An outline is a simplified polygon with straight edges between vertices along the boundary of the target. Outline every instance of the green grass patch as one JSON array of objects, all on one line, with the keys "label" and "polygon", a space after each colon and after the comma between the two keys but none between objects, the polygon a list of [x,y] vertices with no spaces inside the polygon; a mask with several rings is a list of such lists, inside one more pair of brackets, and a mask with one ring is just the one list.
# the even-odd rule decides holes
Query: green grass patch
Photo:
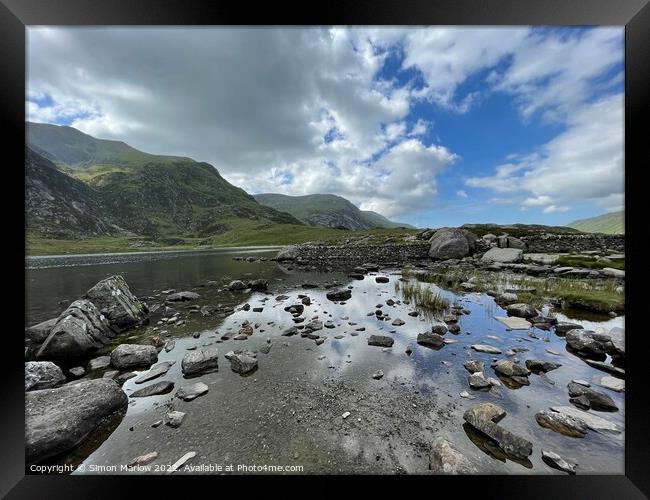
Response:
[{"label": "green grass patch", "polygon": [[601,269],[606,267],[623,270],[625,269],[625,259],[606,259],[588,256],[589,255],[562,255],[557,259],[556,264],[563,267],[580,267],[592,269]]},{"label": "green grass patch", "polygon": [[440,313],[448,310],[450,304],[448,300],[441,296],[440,292],[434,290],[427,286],[424,286],[417,281],[397,282],[395,284],[396,293],[400,293],[404,300],[406,300],[414,304],[416,308],[423,309],[432,313]]}]

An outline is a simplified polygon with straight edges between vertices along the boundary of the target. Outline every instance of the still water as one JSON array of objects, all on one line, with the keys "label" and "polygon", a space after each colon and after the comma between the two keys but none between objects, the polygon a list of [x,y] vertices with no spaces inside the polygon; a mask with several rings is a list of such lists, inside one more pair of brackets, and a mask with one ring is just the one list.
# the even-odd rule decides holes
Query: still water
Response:
[{"label": "still water", "polygon": [[[163,289],[192,290],[202,295],[196,305],[228,305],[237,311],[226,317],[182,313],[186,323],[180,327],[159,325],[160,313],[153,315],[150,325],[123,334],[119,342],[146,342],[153,334],[177,338],[172,352],[160,351],[159,361],[177,361],[167,374],[149,383],[167,379],[179,387],[186,383],[179,364],[187,348],[218,347],[220,354],[218,371],[200,376],[210,392],[188,403],[169,394],[131,400],[125,418],[92,435],[86,444],[58,461],[81,466],[77,473],[125,473],[118,467],[147,452],[158,451],[159,457],[153,464],[171,464],[188,451],[195,451],[194,465],[205,465],[204,473],[231,464],[301,465],[304,473],[426,473],[428,466],[428,446],[437,435],[447,438],[484,473],[559,473],[541,461],[541,449],[554,451],[568,461],[578,464],[578,473],[623,473],[624,434],[601,434],[591,431],[582,439],[563,436],[537,425],[534,414],[551,406],[570,406],[566,385],[573,379],[584,379],[613,398],[620,410],[615,413],[594,413],[624,427],[624,395],[597,386],[600,377],[606,375],[565,350],[565,341],[551,332],[535,329],[510,331],[493,317],[506,315],[490,296],[474,293],[457,295],[442,289],[440,293],[470,312],[460,317],[460,334],[444,336],[454,341],[437,351],[416,344],[417,334],[429,330],[432,321],[424,315],[415,318],[395,285],[400,276],[397,270],[384,269],[361,280],[351,280],[344,275],[296,271],[269,261],[251,262],[233,260],[234,256],[272,257],[276,251],[264,247],[213,251],[32,258],[27,260],[27,317],[30,325],[58,315],[66,306],[102,278],[122,273],[132,290],[150,304],[164,303]],[[489,344],[504,351],[515,346],[529,349],[516,355],[520,362],[534,358],[562,363],[562,367],[547,374],[551,382],[531,373],[530,385],[514,389],[504,385],[491,393],[471,390],[463,364],[469,358],[484,361],[486,377],[496,376],[490,365],[494,359],[509,359],[505,355],[481,354],[470,349],[470,344]],[[489,443],[463,424],[462,412],[480,402],[494,402],[508,412],[499,425],[533,442],[533,456],[522,464],[495,454]],[[280,336],[282,332],[294,324],[285,306],[300,302],[298,295],[309,295],[311,302],[302,315],[306,323],[316,317],[335,326],[315,332],[328,339],[320,346],[308,338]],[[238,348],[258,352],[259,369],[247,378],[232,372],[223,354]],[[258,278],[269,279],[269,293],[232,292],[205,283]],[[325,286],[334,282],[352,288],[352,298],[342,305],[327,300]],[[171,408],[187,413],[181,428],[151,427]],[[244,320],[255,324],[255,333],[247,340],[219,340],[224,333],[236,333]],[[590,329],[623,326],[623,317],[599,321],[573,320]],[[389,335],[396,341],[390,350],[366,344],[370,334]],[[379,303],[392,320],[380,321],[373,313]],[[127,394],[142,387],[130,379],[122,386]],[[375,274],[389,277],[389,283],[376,283]],[[379,381],[370,376],[380,368],[385,376]],[[461,391],[470,391],[473,401],[459,397]],[[403,320],[405,325],[391,326],[394,318]],[[258,351],[268,344],[272,347],[268,353]],[[304,283],[316,284],[317,288],[303,288]],[[246,302],[251,310],[237,310]],[[275,300],[280,293],[290,298]],[[386,305],[388,298],[400,303]]]}]

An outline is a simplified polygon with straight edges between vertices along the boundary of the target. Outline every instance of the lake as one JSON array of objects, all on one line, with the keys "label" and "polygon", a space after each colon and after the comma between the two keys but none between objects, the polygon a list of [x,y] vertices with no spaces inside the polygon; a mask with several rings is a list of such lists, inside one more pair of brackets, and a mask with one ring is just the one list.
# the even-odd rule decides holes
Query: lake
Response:
[{"label": "lake", "polygon": [[[432,318],[423,313],[416,317],[396,286],[401,275],[399,269],[382,269],[357,281],[343,274],[298,271],[269,260],[247,262],[233,257],[272,258],[276,248],[250,247],[208,251],[40,257],[26,258],[27,323],[31,325],[56,316],[95,283],[116,273],[124,276],[132,291],[151,305],[164,303],[163,290],[194,291],[201,295],[199,300],[175,305],[185,323],[179,326],[159,324],[163,307],[153,314],[150,324],[119,335],[119,343],[146,343],[153,335],[176,339],[173,350],[159,352],[158,361],[176,361],[167,374],[153,381],[168,380],[176,384],[170,394],[131,399],[125,417],[106,424],[76,450],[51,462],[80,465],[75,473],[126,473],[119,468],[135,457],[155,450],[159,455],[150,468],[132,473],[163,473],[155,467],[172,464],[189,450],[198,453],[190,462],[196,473],[231,472],[251,472],[250,466],[259,466],[258,472],[317,473],[424,473],[428,471],[430,443],[439,435],[449,440],[483,473],[562,474],[541,461],[541,449],[556,452],[566,460],[578,464],[577,473],[623,474],[625,433],[605,434],[589,431],[584,438],[570,438],[537,425],[535,414],[552,406],[570,406],[567,385],[573,379],[583,379],[612,398],[620,410],[614,413],[592,412],[624,428],[624,395],[598,386],[599,377],[606,376],[566,350],[564,339],[542,329],[510,330],[494,317],[507,315],[492,297],[479,293],[458,294],[426,284],[468,312],[459,316],[460,333],[444,335],[453,342],[435,350],[416,344],[416,334],[431,330]],[[486,376],[495,377],[491,362],[508,356],[474,352],[471,344],[489,344],[503,351],[516,347],[528,349],[515,355],[520,362],[533,358],[562,363],[545,377],[530,374],[530,385],[511,389],[505,384],[486,393],[469,388],[464,362],[473,358],[484,362]],[[481,402],[493,402],[508,412],[499,425],[534,443],[529,461],[514,461],[497,453],[491,443],[463,422],[463,412]],[[197,378],[209,386],[208,393],[188,403],[174,397],[177,388],[188,383],[181,373],[180,362],[188,348],[218,347],[220,369]],[[311,303],[304,310],[305,324],[315,317],[334,326],[314,332],[328,339],[321,345],[299,335],[285,337],[280,334],[295,323],[285,307],[300,302],[299,294],[309,296]],[[257,351],[259,369],[247,377],[233,372],[223,354],[236,348]],[[269,292],[229,292],[225,286],[231,280],[264,278],[269,281]],[[570,319],[590,329],[624,326],[624,316],[599,320]],[[326,293],[335,282],[352,289],[352,298],[343,304],[327,300]],[[179,429],[163,425],[151,427],[172,408],[187,413]],[[235,313],[206,316],[185,308],[190,305],[234,308]],[[220,340],[224,334],[236,334],[245,320],[255,325],[255,332],[246,340]],[[392,336],[395,345],[388,349],[368,345],[367,338],[373,334]],[[135,384],[133,377],[122,385],[127,394],[148,384]],[[378,304],[390,320],[379,320],[375,314]],[[376,283],[375,276],[388,276],[388,283]],[[378,380],[371,376],[380,369],[385,374]],[[399,327],[391,324],[397,317],[405,323]],[[474,399],[459,397],[466,390]]]}]

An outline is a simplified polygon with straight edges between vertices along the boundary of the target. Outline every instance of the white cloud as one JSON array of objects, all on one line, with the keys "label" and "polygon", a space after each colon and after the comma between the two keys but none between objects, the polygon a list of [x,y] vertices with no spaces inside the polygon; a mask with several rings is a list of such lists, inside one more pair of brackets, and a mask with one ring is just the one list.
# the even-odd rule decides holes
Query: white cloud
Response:
[{"label": "white cloud", "polygon": [[543,213],[562,213],[566,212],[570,210],[570,207],[566,206],[562,206],[550,205],[543,209]]},{"label": "white cloud", "polygon": [[[71,28],[29,27],[28,32],[28,115],[30,120],[46,122],[67,119],[75,127],[97,137],[122,140],[144,151],[192,157],[213,164],[226,179],[252,192],[284,192],[288,194],[331,192],[388,216],[399,216],[432,206],[438,191],[436,176],[457,160],[458,154],[428,139],[433,120],[411,116],[414,103],[425,100],[465,114],[491,91],[511,93],[524,118],[541,111],[548,118],[564,120],[569,128],[534,155],[510,158],[491,176],[469,178],[466,185],[533,199],[549,196],[557,207],[564,207],[570,190],[611,208],[623,202],[610,187],[617,178],[611,171],[612,152],[622,143],[622,135],[611,130],[620,118],[609,107],[587,117],[581,107],[593,97],[593,79],[622,58],[622,29],[595,29],[568,36],[522,28],[482,28],[470,27],[329,29],[213,28]],[[403,67],[420,71],[424,85],[379,77],[387,56],[400,50],[404,53]],[[490,69],[486,87],[480,91],[461,89],[468,78]],[[597,171],[577,187],[567,187],[576,181],[568,165],[585,175],[585,164]],[[589,151],[594,128],[606,135]]]},{"label": "white cloud", "polygon": [[601,206],[621,206],[624,189],[623,180],[623,140],[624,136],[623,95],[619,94],[603,98],[593,103],[585,105],[568,118],[567,129],[541,147],[539,151],[524,158],[520,162],[497,167],[493,176],[468,178],[466,182],[470,186],[488,188],[498,192],[523,193],[529,195],[522,205],[527,207],[546,206],[545,213],[566,211],[572,202],[592,202]]},{"label": "white cloud", "polygon": [[463,190],[458,190],[456,193],[457,196],[462,198],[466,198],[468,197],[467,193]]}]

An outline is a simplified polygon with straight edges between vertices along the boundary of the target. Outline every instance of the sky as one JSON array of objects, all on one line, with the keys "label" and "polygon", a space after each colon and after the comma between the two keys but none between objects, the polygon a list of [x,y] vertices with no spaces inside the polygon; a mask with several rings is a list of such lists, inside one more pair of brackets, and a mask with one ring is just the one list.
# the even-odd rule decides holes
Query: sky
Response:
[{"label": "sky", "polygon": [[252,194],[270,192],[297,195],[328,193],[343,196],[362,208],[420,227],[456,226],[466,223],[536,223],[558,225],[624,208],[624,27],[417,27],[227,28],[203,27],[28,27],[27,31],[27,71],[26,114],[29,121],[68,125],[98,138],[120,140],[149,153],[185,156],[214,165],[227,180]]}]

